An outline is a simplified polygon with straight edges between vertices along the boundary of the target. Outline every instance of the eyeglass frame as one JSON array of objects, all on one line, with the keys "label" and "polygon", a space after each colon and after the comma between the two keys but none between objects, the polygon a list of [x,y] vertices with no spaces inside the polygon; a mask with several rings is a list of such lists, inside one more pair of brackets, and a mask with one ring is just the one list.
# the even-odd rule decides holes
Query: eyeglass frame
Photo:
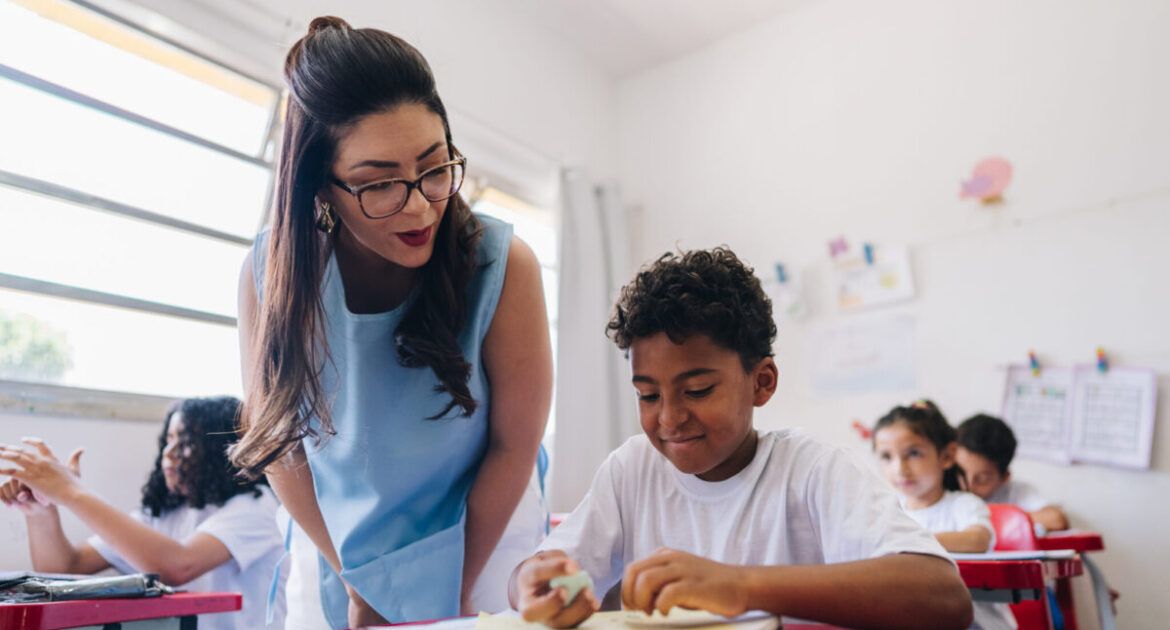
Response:
[{"label": "eyeglass frame", "polygon": [[[352,186],[330,174],[329,178],[331,183],[353,196],[357,201],[362,214],[372,220],[386,219],[403,211],[408,203],[412,194],[416,189],[428,202],[433,203],[445,200],[455,196],[460,190],[465,179],[466,164],[467,160],[465,156],[460,155],[452,160],[430,167],[413,180],[402,178],[389,178],[381,179],[358,186]],[[375,217],[365,210],[361,197],[362,193],[377,185],[385,184],[388,182],[401,182],[407,186],[407,191],[400,206],[391,213]],[[426,176],[439,169],[451,167],[457,165],[462,166],[465,175],[461,177],[458,186],[447,196],[437,199],[432,199],[421,189],[421,182]]]}]

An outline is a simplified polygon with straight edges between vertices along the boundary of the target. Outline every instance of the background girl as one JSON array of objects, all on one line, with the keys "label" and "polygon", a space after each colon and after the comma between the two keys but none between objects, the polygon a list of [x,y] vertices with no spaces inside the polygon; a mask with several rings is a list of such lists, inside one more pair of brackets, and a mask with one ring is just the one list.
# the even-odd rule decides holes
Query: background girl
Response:
[{"label": "background girl", "polygon": [[[200,619],[201,629],[264,628],[268,585],[283,551],[275,522],[276,500],[264,480],[240,481],[237,469],[227,461],[227,450],[233,440],[241,402],[231,397],[186,399],[175,403],[168,411],[158,443],[158,454],[142,493],[142,506],[126,515],[83,486],[78,469],[83,448],[75,450],[66,463],[61,463],[47,444],[36,438],[24,438],[25,447],[0,445],[1,474],[12,478],[0,487],[0,501],[25,513],[33,568],[40,572],[89,574],[112,568],[124,573],[157,573],[164,583],[191,591],[243,593],[243,609],[236,613],[210,615]],[[95,533],[85,542],[75,545],[64,534],[58,508],[70,510]],[[274,603],[274,627],[283,627],[284,598]]]},{"label": "background girl", "polygon": [[[894,485],[904,509],[916,521],[933,534],[949,552],[980,553],[994,549],[995,535],[987,505],[975,495],[961,490],[961,470],[955,462],[956,432],[932,401],[923,400],[908,406],[895,407],[877,422],[873,436],[873,447],[885,476]],[[975,627],[985,629],[1016,628],[1014,617],[1006,604],[975,602]]]}]

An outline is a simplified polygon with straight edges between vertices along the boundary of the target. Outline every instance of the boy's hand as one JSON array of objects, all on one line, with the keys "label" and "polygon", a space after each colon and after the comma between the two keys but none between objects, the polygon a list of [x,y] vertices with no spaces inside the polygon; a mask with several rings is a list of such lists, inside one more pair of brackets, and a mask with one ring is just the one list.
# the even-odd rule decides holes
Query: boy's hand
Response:
[{"label": "boy's hand", "polygon": [[573,601],[566,606],[567,594],[563,588],[550,589],[549,581],[554,578],[579,572],[579,566],[561,550],[543,551],[523,563],[517,575],[517,585],[519,592],[518,609],[524,619],[530,622],[540,622],[553,628],[568,628],[576,626],[593,614],[600,606],[591,589],[582,590]]},{"label": "boy's hand", "polygon": [[737,616],[747,611],[748,591],[743,568],[716,562],[676,550],[660,549],[654,555],[630,564],[626,569],[622,583],[622,602],[624,607],[652,614],[655,609],[666,615],[674,605],[690,609],[700,609],[729,617]]}]

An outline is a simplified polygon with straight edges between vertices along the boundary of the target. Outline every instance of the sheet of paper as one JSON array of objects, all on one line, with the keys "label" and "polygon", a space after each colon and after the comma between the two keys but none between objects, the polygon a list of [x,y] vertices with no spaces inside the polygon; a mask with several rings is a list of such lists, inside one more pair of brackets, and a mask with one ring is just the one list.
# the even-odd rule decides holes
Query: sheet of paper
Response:
[{"label": "sheet of paper", "polygon": [[[702,611],[694,611],[675,608],[667,617],[656,612],[652,617],[633,611],[612,611],[596,613],[577,627],[587,630],[630,630],[636,628],[703,628],[709,630],[776,630],[780,626],[779,619],[772,615],[754,611],[733,619],[727,618]],[[482,612],[476,620],[475,630],[548,630],[543,624],[526,622],[513,611],[494,615]]]},{"label": "sheet of paper", "polygon": [[1074,371],[1066,368],[1044,368],[1039,375],[1033,375],[1029,365],[1011,365],[1008,370],[1002,414],[1004,421],[1012,427],[1018,442],[1017,453],[1023,456],[1063,463],[1070,463],[1069,414],[1072,397]]},{"label": "sheet of paper", "polygon": [[998,551],[982,553],[949,553],[950,557],[956,560],[1019,560],[1036,559],[1047,560],[1070,559],[1076,557],[1077,552],[1073,550],[1033,550],[1031,551]]},{"label": "sheet of paper", "polygon": [[877,391],[902,391],[914,389],[916,383],[915,362],[915,321],[912,315],[898,313],[855,316],[836,322],[818,325],[812,328],[805,349],[811,368],[811,384],[814,394],[821,396],[852,395]]},{"label": "sheet of paper", "polygon": [[1075,387],[1073,391],[1071,456],[1077,461],[1106,464],[1144,469],[1149,469],[1156,408],[1155,403],[1157,383],[1156,374],[1151,370],[1133,368],[1113,367],[1103,373],[1090,364],[1075,367]]},{"label": "sheet of paper", "polygon": [[861,256],[837,256],[833,262],[833,285],[838,310],[847,311],[894,303],[912,299],[915,295],[909,247],[875,246],[873,250],[873,262],[868,262]]}]

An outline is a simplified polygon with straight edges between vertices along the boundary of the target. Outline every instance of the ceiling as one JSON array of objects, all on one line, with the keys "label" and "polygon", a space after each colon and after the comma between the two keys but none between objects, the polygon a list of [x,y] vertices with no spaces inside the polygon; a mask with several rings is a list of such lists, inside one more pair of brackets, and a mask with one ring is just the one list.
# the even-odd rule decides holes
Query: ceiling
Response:
[{"label": "ceiling", "polygon": [[631,75],[707,46],[726,36],[749,29],[755,24],[792,10],[812,0],[530,0],[524,3],[530,18],[562,37],[617,78]]}]

